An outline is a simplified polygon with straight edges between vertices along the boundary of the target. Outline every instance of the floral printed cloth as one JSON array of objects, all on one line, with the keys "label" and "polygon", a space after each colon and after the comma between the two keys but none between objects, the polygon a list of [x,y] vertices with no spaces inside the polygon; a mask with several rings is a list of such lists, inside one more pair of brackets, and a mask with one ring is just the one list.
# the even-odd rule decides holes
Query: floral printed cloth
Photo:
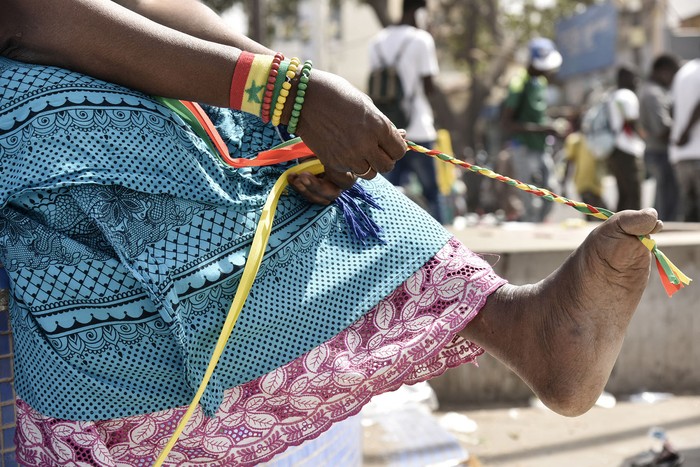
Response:
[{"label": "floral printed cloth", "polygon": [[[368,313],[338,335],[295,360],[255,380],[226,391],[222,405],[213,417],[207,417],[198,409],[167,459],[166,465],[211,466],[252,465],[268,460],[289,447],[318,436],[333,424],[357,413],[374,395],[437,376],[449,368],[474,360],[483,350],[456,334],[476,315],[492,292],[506,282],[494,274],[486,262],[453,239],[434,257]],[[22,400],[17,401],[17,459],[25,466],[67,465],[84,466],[140,466],[151,465],[169,439],[187,407],[182,407],[150,414],[95,422],[74,422],[42,416]]]}]

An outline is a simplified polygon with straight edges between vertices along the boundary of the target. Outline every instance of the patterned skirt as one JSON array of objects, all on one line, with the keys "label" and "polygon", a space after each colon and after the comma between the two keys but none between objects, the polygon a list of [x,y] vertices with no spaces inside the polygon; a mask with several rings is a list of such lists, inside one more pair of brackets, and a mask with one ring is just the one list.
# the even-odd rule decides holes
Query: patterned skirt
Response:
[{"label": "patterned skirt", "polygon": [[[67,70],[24,64],[0,58],[0,258],[9,275],[9,309],[13,328],[17,399],[17,458],[24,465],[150,465],[164,447],[199,385],[242,273],[250,243],[268,191],[286,167],[235,169],[226,165],[178,115],[149,96]],[[261,267],[240,318],[196,412],[168,458],[167,465],[254,465],[327,430],[332,424],[356,414],[373,395],[433,377],[450,367],[472,361],[482,350],[456,335],[478,312],[490,294],[504,283],[482,259],[461,246],[434,220],[380,178],[359,184],[377,203],[354,200],[355,207],[383,229],[381,238],[359,242],[350,232],[340,207],[311,205],[290,190],[280,202]],[[252,157],[280,142],[275,129],[250,116],[223,109],[206,108],[233,157]]]}]

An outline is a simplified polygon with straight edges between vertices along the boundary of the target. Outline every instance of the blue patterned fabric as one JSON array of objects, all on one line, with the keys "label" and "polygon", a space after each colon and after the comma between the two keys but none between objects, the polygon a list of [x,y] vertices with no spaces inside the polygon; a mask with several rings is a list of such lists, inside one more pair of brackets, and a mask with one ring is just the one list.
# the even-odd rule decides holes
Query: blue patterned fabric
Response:
[{"label": "blue patterned fabric", "polygon": [[13,384],[14,374],[12,363],[12,334],[9,323],[9,315],[7,307],[7,288],[0,288],[0,432],[0,467],[13,467],[18,465],[15,459],[15,447],[14,440],[16,428],[15,395]]},{"label": "blue patterned fabric", "polygon": [[[79,420],[97,420],[152,412],[189,403],[199,385],[237,286],[265,197],[285,167],[234,169],[223,164],[179,117],[147,95],[69,71],[0,59],[0,258],[10,278],[10,310],[15,340],[16,389],[18,396],[47,416]],[[361,185],[385,208],[364,210],[384,230],[383,243],[369,238],[364,245],[352,238],[338,208],[311,205],[291,190],[281,199],[264,261],[245,307],[201,403],[210,414],[218,407],[223,390],[256,378],[293,359],[345,329],[429,259],[447,242],[449,234],[380,177]],[[218,108],[206,108],[234,157],[249,157],[280,142],[274,128],[249,115]]]}]

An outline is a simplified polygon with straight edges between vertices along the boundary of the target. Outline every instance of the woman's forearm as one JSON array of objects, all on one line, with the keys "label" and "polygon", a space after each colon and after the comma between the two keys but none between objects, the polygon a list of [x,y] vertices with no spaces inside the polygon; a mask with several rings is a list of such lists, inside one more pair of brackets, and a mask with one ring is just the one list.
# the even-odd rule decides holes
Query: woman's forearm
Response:
[{"label": "woman's forearm", "polygon": [[[204,24],[217,24],[211,28],[195,26],[199,34],[212,34],[221,41],[206,40],[158,23],[121,5],[108,0],[5,0],[0,18],[0,54],[23,61],[63,67],[154,95],[195,101],[222,107],[228,107],[233,72],[242,47],[248,47],[251,42],[227,31],[210,13],[196,4],[187,4],[184,13],[166,13],[155,0],[146,0],[129,6],[175,26],[182,23],[195,10]],[[312,84],[305,93],[304,112],[299,118],[297,133],[326,167],[326,178],[342,188],[352,186],[354,179],[349,172],[367,174],[364,178],[372,178],[379,172],[388,172],[407,149],[400,134],[363,93],[338,76],[313,70]],[[289,121],[292,105],[286,105],[280,122],[285,124]],[[267,52],[262,46],[252,45],[248,50],[254,53]],[[294,102],[296,88],[292,88],[288,102]]]},{"label": "woman's forearm", "polygon": [[24,61],[64,67],[152,94],[200,101],[221,106],[228,105],[230,81],[239,51],[232,46],[201,39],[162,25],[110,1],[98,0],[9,0],[3,8],[7,12],[0,21],[2,55]]},{"label": "woman's forearm", "polygon": [[204,4],[197,0],[114,0],[119,4],[148,18],[158,23],[199,38],[221,44],[232,46],[254,53],[274,55],[275,52],[232,29],[222,20],[220,16]]}]

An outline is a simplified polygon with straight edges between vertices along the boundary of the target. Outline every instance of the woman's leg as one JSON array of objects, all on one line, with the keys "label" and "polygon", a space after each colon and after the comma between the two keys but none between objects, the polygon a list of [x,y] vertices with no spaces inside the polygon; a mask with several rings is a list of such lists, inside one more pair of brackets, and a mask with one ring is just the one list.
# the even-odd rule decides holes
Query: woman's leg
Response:
[{"label": "woman's leg", "polygon": [[459,334],[481,346],[517,373],[549,407],[559,413],[572,416],[582,414],[592,406],[604,388],[620,350],[626,329],[646,286],[650,269],[650,253],[636,237],[656,232],[662,227],[653,208],[641,211],[619,213],[594,230],[586,240],[565,262],[560,268],[538,284],[523,286],[504,286],[490,296],[481,313]]}]

